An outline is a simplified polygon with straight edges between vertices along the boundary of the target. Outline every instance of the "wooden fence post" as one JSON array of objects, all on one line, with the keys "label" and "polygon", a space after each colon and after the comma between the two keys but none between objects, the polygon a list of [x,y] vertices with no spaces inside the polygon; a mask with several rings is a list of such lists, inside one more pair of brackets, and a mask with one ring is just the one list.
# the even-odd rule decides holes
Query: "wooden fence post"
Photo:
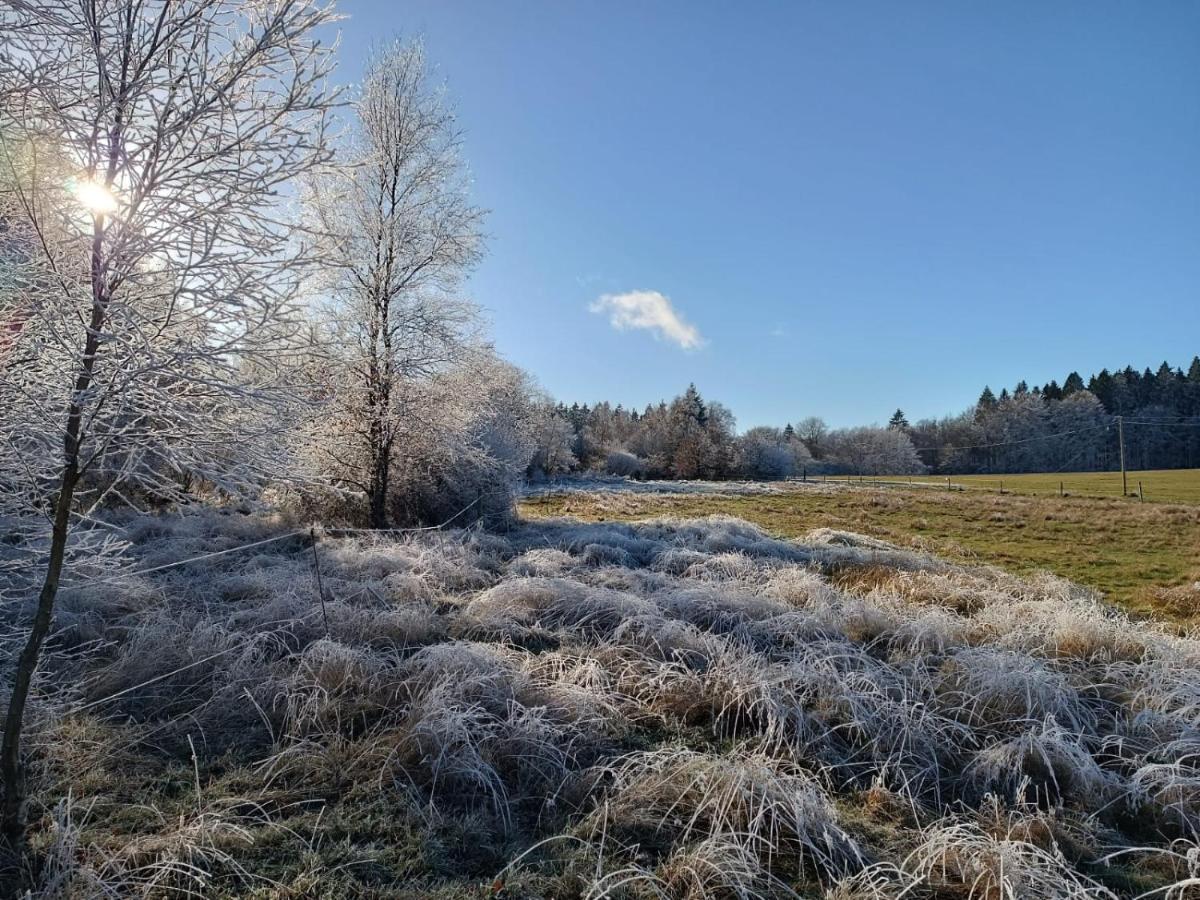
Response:
[{"label": "wooden fence post", "polygon": [[317,540],[314,528],[310,528],[310,536],[317,590],[320,602],[326,637],[329,638],[329,626],[325,598],[320,570],[319,559],[317,548]]}]

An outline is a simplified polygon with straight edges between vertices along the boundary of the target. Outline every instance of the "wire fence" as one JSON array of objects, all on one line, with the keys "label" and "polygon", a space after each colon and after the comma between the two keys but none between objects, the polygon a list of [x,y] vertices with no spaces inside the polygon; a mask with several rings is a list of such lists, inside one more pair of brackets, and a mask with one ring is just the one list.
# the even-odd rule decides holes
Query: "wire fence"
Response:
[{"label": "wire fence", "polygon": [[1069,473],[1041,473],[897,476],[891,475],[843,475],[809,476],[808,480],[836,484],[865,485],[959,492],[1052,497],[1125,498],[1140,501],[1200,505],[1200,469],[1172,470],[1130,471],[1123,480],[1120,471]]},{"label": "wire fence", "polygon": [[[425,527],[376,529],[360,528],[320,528],[313,526],[178,560],[169,563],[127,571],[103,578],[85,579],[72,585],[113,583],[127,578],[155,574],[201,562],[232,555],[295,538],[306,539],[303,549],[312,552],[314,584],[314,591],[319,607],[293,620],[293,624],[321,615],[326,635],[330,634],[326,603],[330,598],[322,582],[320,557],[318,547],[323,537],[339,535],[356,536],[361,535],[396,536],[423,534],[443,531],[479,503],[477,499],[441,523]],[[71,706],[71,712],[77,713],[97,708],[119,698],[231,654],[247,650],[252,641],[239,640],[216,652],[188,662],[170,671],[88,702]]]}]

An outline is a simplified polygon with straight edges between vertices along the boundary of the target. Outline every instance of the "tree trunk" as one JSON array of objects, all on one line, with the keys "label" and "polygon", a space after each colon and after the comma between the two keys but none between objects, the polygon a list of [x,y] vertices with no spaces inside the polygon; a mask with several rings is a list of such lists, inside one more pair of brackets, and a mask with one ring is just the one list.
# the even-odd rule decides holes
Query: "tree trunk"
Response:
[{"label": "tree trunk", "polygon": [[390,448],[386,446],[374,446],[372,451],[369,498],[369,523],[372,528],[385,529],[390,526],[387,503],[390,475]]},{"label": "tree trunk", "polygon": [[54,606],[64,561],[75,488],[80,476],[79,461],[84,399],[92,384],[95,362],[108,302],[104,289],[102,257],[103,223],[98,218],[94,227],[91,258],[92,307],[80,368],[68,408],[64,438],[64,462],[58,495],[55,501],[49,560],[30,634],[18,660],[0,748],[0,784],[3,788],[3,797],[0,801],[0,835],[13,850],[22,850],[25,840],[25,774],[20,748],[24,714],[32,681],[44,642],[51,626]]},{"label": "tree trunk", "polygon": [[33,676],[37,666],[42,646],[50,628],[54,605],[64,560],[74,490],[79,474],[71,463],[64,471],[55,510],[49,561],[30,634],[18,660],[12,692],[6,717],[0,759],[0,777],[5,791],[0,812],[0,832],[10,847],[17,851],[23,846],[25,834],[25,773],[20,754],[20,742],[24,713]]}]

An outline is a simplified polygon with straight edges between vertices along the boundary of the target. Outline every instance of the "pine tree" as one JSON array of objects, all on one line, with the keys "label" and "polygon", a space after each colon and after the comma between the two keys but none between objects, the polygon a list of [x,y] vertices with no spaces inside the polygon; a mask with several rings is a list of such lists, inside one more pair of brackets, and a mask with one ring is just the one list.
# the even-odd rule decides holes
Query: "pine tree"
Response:
[{"label": "pine tree", "polygon": [[986,385],[978,400],[977,405],[980,409],[989,411],[995,408],[997,404],[997,399],[989,387]]},{"label": "pine tree", "polygon": [[901,409],[897,408],[891,417],[888,424],[889,429],[903,431],[909,430],[909,423]]},{"label": "pine tree", "polygon": [[706,424],[708,416],[705,404],[694,383],[690,383],[682,398],[683,406],[687,413],[698,423],[702,426]]},{"label": "pine tree", "polygon": [[1114,396],[1115,385],[1112,374],[1105,368],[1097,375],[1093,375],[1088,384],[1088,390],[1098,398],[1108,413],[1115,413]]},{"label": "pine tree", "polygon": [[1077,371],[1072,371],[1067,377],[1062,386],[1062,395],[1065,397],[1078,392],[1084,390],[1085,386],[1081,376]]},{"label": "pine tree", "polygon": [[1055,380],[1051,380],[1042,390],[1042,395],[1045,400],[1050,401],[1055,401],[1060,400],[1064,397],[1065,393],[1064,389],[1059,386]]},{"label": "pine tree", "polygon": [[1136,395],[1138,399],[1138,406],[1144,406],[1153,403],[1155,399],[1155,393],[1156,383],[1154,374],[1150,368],[1146,367],[1143,372],[1140,379],[1139,390]]},{"label": "pine tree", "polygon": [[1154,377],[1154,384],[1151,398],[1153,402],[1172,408],[1175,406],[1177,381],[1175,372],[1165,360],[1159,368]]},{"label": "pine tree", "polygon": [[1022,380],[1019,381],[1014,390],[1014,396],[1022,396],[1028,393],[1029,389],[1026,381]]},{"label": "pine tree", "polygon": [[1196,383],[1200,383],[1200,356],[1195,356],[1192,361],[1187,374],[1187,379],[1192,382]]},{"label": "pine tree", "polygon": [[795,431],[791,423],[787,423],[783,432],[783,437],[785,441],[790,442],[795,439]]}]

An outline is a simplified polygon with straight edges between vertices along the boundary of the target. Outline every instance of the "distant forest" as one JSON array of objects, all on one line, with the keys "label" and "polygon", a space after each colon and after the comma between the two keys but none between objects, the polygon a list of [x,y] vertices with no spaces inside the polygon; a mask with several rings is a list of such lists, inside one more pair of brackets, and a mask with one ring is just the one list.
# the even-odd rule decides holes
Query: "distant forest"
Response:
[{"label": "distant forest", "polygon": [[1119,467],[1119,434],[1124,431],[1126,463],[1131,470],[1200,467],[1200,358],[1196,356],[1186,371],[1163,362],[1159,368],[1103,370],[1086,380],[1074,370],[1063,381],[1031,386],[1024,381],[996,393],[986,386],[973,406],[954,415],[911,423],[899,408],[887,424],[831,429],[819,418],[810,416],[781,427],[756,427],[738,435],[732,412],[722,404],[705,400],[694,385],[672,401],[649,405],[640,411],[609,403],[557,405],[546,426],[531,472],[536,478],[575,469],[638,477],[669,478],[780,478],[806,474],[1006,473],[1109,470]]}]

